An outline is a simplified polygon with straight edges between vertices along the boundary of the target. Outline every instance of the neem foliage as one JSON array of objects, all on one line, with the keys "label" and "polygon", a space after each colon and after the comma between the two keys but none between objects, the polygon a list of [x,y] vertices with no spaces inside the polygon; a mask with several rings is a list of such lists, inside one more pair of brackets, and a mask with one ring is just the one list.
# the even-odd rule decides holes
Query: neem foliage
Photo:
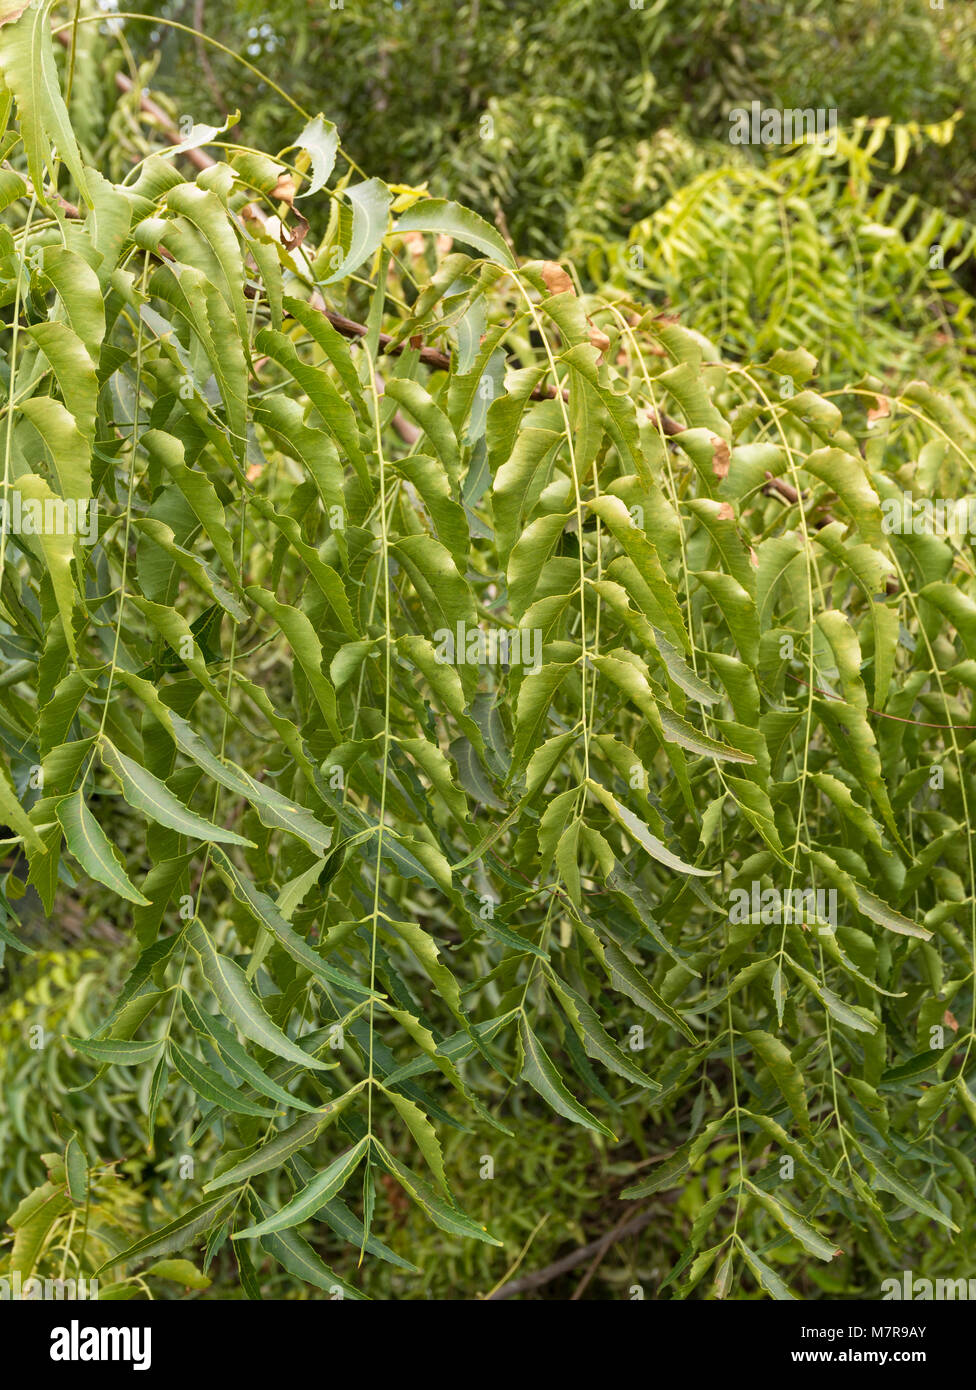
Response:
[{"label": "neem foliage", "polygon": [[[555,1127],[582,1125],[610,1162],[617,1139],[665,1133],[627,1198],[708,1183],[668,1289],[791,1295],[790,1281],[828,1289],[837,1251],[855,1252],[859,1270],[886,1268],[903,1230],[917,1249],[942,1239],[946,1260],[973,1200],[973,1034],[972,693],[976,686],[976,605],[965,537],[886,531],[882,503],[907,491],[955,495],[967,486],[974,422],[920,382],[892,396],[877,379],[821,395],[812,354],[792,345],[752,367],[724,365],[707,340],[625,297],[584,296],[554,263],[519,264],[498,232],[467,210],[351,170],[326,119],[299,114],[287,159],[236,148],[188,181],[178,157],[153,155],[115,185],[88,163],[71,134],[43,4],[0,29],[5,112],[2,259],[8,397],[2,414],[3,496],[24,518],[97,502],[95,542],[52,524],[3,535],[0,809],[48,914],[67,890],[108,897],[134,945],[132,973],[91,1036],[67,1038],[94,1078],[136,1076],[148,1142],[173,1086],[186,1088],[189,1153],[204,1138],[220,1155],[172,1222],[129,1244],[102,1230],[104,1280],[161,1256],[234,1242],[246,1290],[264,1252],[311,1287],[363,1296],[375,1261],[397,1259],[383,1241],[390,1190],[402,1189],[452,1243],[489,1241],[505,1182],[484,1182],[477,1211],[456,1204],[444,1136],[470,1128],[484,1153],[537,1110]],[[92,1158],[75,1141],[15,1216],[12,1267],[29,1274],[56,1222],[77,1211]],[[345,1279],[321,1263],[313,1222],[349,1241]],[[517,630],[532,660],[504,663]]]}]

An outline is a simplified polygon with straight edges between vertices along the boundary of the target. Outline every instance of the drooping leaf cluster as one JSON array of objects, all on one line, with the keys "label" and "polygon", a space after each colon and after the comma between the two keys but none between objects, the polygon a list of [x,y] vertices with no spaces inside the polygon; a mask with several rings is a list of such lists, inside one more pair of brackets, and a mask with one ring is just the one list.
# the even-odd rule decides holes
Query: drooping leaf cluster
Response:
[{"label": "drooping leaf cluster", "polygon": [[[370,1260],[398,1260],[383,1237],[390,1191],[402,1191],[451,1242],[492,1242],[492,1183],[476,1211],[454,1199],[445,1134],[516,1135],[522,1106],[587,1130],[610,1162],[617,1140],[668,1131],[670,1157],[626,1189],[637,1201],[711,1175],[668,1288],[685,1297],[712,1270],[721,1295],[739,1278],[777,1298],[857,1241],[870,1265],[907,1212],[953,1237],[973,1197],[974,900],[972,834],[976,603],[964,537],[890,533],[894,499],[966,492],[973,416],[920,381],[891,394],[879,379],[819,390],[815,355],[791,342],[746,365],[721,361],[706,338],[624,294],[589,295],[556,263],[518,260],[497,230],[465,207],[365,178],[345,160],[329,120],[305,112],[282,156],[235,147],[194,173],[174,152],[149,156],[122,181],[106,179],[73,139],[43,3],[0,29],[3,106],[3,501],[26,516],[97,502],[97,528],[10,528],[0,541],[0,813],[48,915],[66,892],[105,891],[135,949],[123,990],[90,1034],[64,1038],[99,1084],[128,1068],[139,1079],[148,1143],[171,1087],[181,1088],[191,1150],[206,1137],[220,1153],[177,1218],[127,1244],[109,1238],[105,1270],[232,1241],[246,1287],[260,1254],[317,1289],[368,1295]],[[19,1212],[34,1258],[67,1205],[53,1201]],[[347,1277],[323,1265],[312,1240],[318,1222],[349,1243]],[[68,1154],[49,1181],[71,1203],[88,1163]],[[2,944],[17,948],[16,902],[6,905]],[[806,893],[797,915],[773,905]]]}]

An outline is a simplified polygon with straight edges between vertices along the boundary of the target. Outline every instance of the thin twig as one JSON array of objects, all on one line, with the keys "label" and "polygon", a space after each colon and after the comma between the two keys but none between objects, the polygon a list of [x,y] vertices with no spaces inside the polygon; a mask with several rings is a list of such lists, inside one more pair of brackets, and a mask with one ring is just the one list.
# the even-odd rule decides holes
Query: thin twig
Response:
[{"label": "thin twig", "polygon": [[617,1239],[622,1228],[628,1224],[628,1217],[626,1213],[604,1240],[601,1246],[595,1254],[591,1263],[571,1296],[570,1301],[579,1301],[597,1269],[608,1251]]},{"label": "thin twig", "polygon": [[648,1210],[629,1219],[624,1226],[619,1225],[607,1234],[564,1256],[542,1269],[510,1282],[491,1294],[485,1301],[495,1301],[509,1298],[541,1287],[578,1266],[599,1253],[601,1257],[609,1246],[631,1234],[636,1234],[650,1223],[658,1213]]}]

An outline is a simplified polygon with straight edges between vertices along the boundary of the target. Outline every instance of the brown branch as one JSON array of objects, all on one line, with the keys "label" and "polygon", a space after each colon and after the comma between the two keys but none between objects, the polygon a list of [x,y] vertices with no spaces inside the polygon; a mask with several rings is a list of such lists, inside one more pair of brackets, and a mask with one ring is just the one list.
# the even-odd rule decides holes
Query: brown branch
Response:
[{"label": "brown branch", "polygon": [[641,1230],[649,1224],[658,1213],[649,1210],[638,1214],[592,1242],[569,1253],[540,1270],[523,1276],[506,1284],[488,1296],[484,1301],[495,1301],[510,1298],[539,1288],[596,1256],[602,1257],[613,1244]]},{"label": "brown branch", "polygon": [[774,476],[768,469],[765,475],[767,481],[763,484],[762,491],[768,495],[777,495],[791,504],[796,504],[800,499],[796,488],[783,480]]},{"label": "brown branch", "polygon": [[[918,727],[931,728],[943,730],[976,730],[976,725],[964,724],[949,724],[935,723],[898,716],[866,706],[867,712],[888,720]],[[824,698],[836,701],[844,701],[845,697],[819,687],[813,686],[807,681],[791,672],[786,672],[792,679]]]},{"label": "brown branch", "polygon": [[607,1253],[625,1226],[630,1223],[626,1213],[604,1239],[572,1295],[570,1301],[580,1301],[582,1296]]},{"label": "brown branch", "polygon": [[195,0],[193,25],[197,32],[195,42],[198,60],[206,78],[209,89],[217,107],[223,114],[225,118],[229,117],[229,111],[219,87],[202,37],[202,32],[204,28],[204,0]]},{"label": "brown branch", "polygon": [[[761,490],[768,495],[774,495],[793,505],[806,500],[806,494],[799,493],[795,487],[781,478],[776,477],[767,470],[765,475],[767,480]],[[833,523],[836,519],[831,512],[827,511],[821,516],[813,519],[813,524],[816,529],[821,529]]]}]

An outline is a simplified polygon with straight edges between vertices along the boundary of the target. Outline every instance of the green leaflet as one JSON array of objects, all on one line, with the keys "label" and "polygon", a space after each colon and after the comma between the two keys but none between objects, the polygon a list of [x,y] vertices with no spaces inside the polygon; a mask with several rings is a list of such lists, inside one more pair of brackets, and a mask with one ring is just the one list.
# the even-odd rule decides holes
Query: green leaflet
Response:
[{"label": "green leaflet", "polygon": [[89,1161],[80,1140],[76,1134],[72,1134],[65,1148],[65,1168],[69,1195],[73,1203],[77,1205],[84,1203],[88,1192],[88,1183]]},{"label": "green leaflet", "polygon": [[451,236],[480,251],[507,267],[514,265],[511,253],[503,240],[491,225],[469,210],[453,202],[437,199],[421,200],[401,215],[394,227],[394,232],[419,231]]},{"label": "green leaflet", "polygon": [[794,1062],[789,1050],[781,1040],[762,1030],[751,1030],[745,1036],[762,1062],[768,1069],[790,1107],[797,1122],[805,1132],[809,1130],[810,1124],[805,1087],[801,1071]]},{"label": "green leaflet", "polygon": [[239,1028],[242,1033],[260,1046],[304,1068],[323,1069],[328,1065],[305,1053],[273,1023],[248,985],[244,973],[235,961],[217,952],[208,934],[196,920],[188,929],[188,938],[200,960],[204,975],[225,1017]]},{"label": "green leaflet", "polygon": [[363,1225],[340,1198],[334,1198],[319,1210],[318,1218],[338,1235],[354,1246],[357,1250],[372,1254],[385,1261],[410,1272],[418,1272],[416,1267],[405,1260],[373,1236],[367,1236]]},{"label": "green leaflet", "polygon": [[193,224],[209,246],[220,268],[222,282],[220,287],[229,308],[233,314],[240,340],[245,343],[249,340],[244,295],[244,269],[240,246],[217,195],[196,185],[181,182],[171,189],[167,196],[167,207]]},{"label": "green leaflet", "polygon": [[468,816],[468,803],[463,793],[456,784],[453,771],[448,760],[437,745],[425,739],[400,739],[399,747],[407,753],[431,782],[435,791],[459,822],[464,824]]},{"label": "green leaflet", "polygon": [[30,1278],[42,1249],[54,1223],[72,1204],[63,1184],[48,1181],[43,1184],[25,1197],[7,1219],[14,1232],[10,1261],[10,1270],[19,1272],[23,1281]]},{"label": "green leaflet", "polygon": [[659,1084],[648,1077],[631,1061],[605,1030],[593,1010],[579,994],[550,974],[552,988],[563,1005],[570,1020],[579,1035],[588,1056],[600,1061],[609,1069],[628,1080],[652,1092],[660,1090]]},{"label": "green leaflet", "polygon": [[417,923],[398,920],[384,919],[387,926],[408,945],[455,1016],[464,1021],[464,1016],[458,983],[449,968],[442,962],[439,950],[431,935]]},{"label": "green leaflet", "polygon": [[976,655],[976,602],[958,588],[946,582],[933,582],[921,588],[919,596],[935,606],[955,628],[961,637],[966,654],[971,657]]},{"label": "green leaflet", "polygon": [[913,1188],[913,1186],[900,1175],[897,1170],[877,1149],[863,1142],[861,1148],[875,1172],[875,1185],[895,1195],[899,1200],[924,1216],[930,1221],[934,1221],[952,1231],[958,1231],[956,1224],[948,1217]]},{"label": "green leaflet", "polygon": [[514,776],[525,765],[532,750],[538,747],[537,741],[557,689],[573,668],[573,663],[546,663],[536,672],[528,674],[520,685],[516,716],[516,734],[510,776]]},{"label": "green leaflet", "polygon": [[465,567],[470,538],[468,524],[463,508],[452,498],[452,488],[446,466],[441,460],[420,454],[414,454],[397,461],[397,468],[416,490],[433,523],[439,540],[447,547],[460,571]]},{"label": "green leaflet", "polygon": [[796,591],[801,591],[800,572],[803,566],[803,558],[801,552],[801,536],[794,532],[779,536],[773,536],[761,542],[756,548],[759,563],[757,572],[755,604],[760,630],[764,631],[773,625],[776,609],[784,590],[792,596],[796,584]]},{"label": "green leaflet", "polygon": [[3,946],[8,947],[23,954],[30,954],[30,948],[20,941],[7,930],[4,926],[0,925],[0,942]]},{"label": "green leaflet", "polygon": [[835,776],[829,773],[814,773],[811,780],[836,806],[841,814],[851,822],[859,833],[880,848],[882,844],[881,834],[876,824],[868,812],[855,800],[849,787]]},{"label": "green leaflet", "polygon": [[825,1261],[831,1261],[837,1253],[841,1253],[831,1242],[823,1238],[815,1228],[801,1217],[784,1201],[775,1197],[750,1183],[749,1188],[757,1202],[810,1253]]},{"label": "green leaflet", "polygon": [[653,988],[640,972],[618,947],[610,944],[603,953],[605,968],[615,989],[625,994],[637,1004],[663,1023],[675,1029],[690,1042],[696,1042],[695,1036],[689,1026],[659,992]]},{"label": "green leaflet", "polygon": [[29,173],[35,190],[41,191],[45,178],[45,166],[56,183],[57,162],[52,147],[56,147],[59,158],[65,162],[83,197],[91,205],[92,197],[85,168],[58,83],[50,31],[51,0],[34,0],[16,20],[6,22],[0,29],[0,70],[6,85],[14,95],[28,162]]},{"label": "green leaflet", "polygon": [[687,1152],[682,1150],[654,1168],[650,1176],[641,1182],[624,1190],[621,1194],[621,1199],[635,1199],[650,1195],[659,1190],[666,1190],[685,1178],[689,1164]]},{"label": "green leaflet", "polygon": [[[469,587],[457,569],[448,549],[432,536],[425,534],[402,537],[395,544],[393,551],[406,570],[434,627],[453,635],[457,624],[463,622],[470,628],[477,626],[477,618]],[[434,633],[436,641],[442,640]]]},{"label": "green leaflet", "polygon": [[320,1207],[329,1201],[340,1191],[367,1151],[370,1141],[364,1137],[332,1162],[278,1211],[261,1222],[234,1233],[232,1239],[237,1240],[246,1237],[253,1238],[291,1227],[315,1216]]},{"label": "green leaflet", "polygon": [[488,1244],[501,1245],[484,1227],[453,1205],[440,1198],[432,1188],[391,1154],[377,1140],[373,1146],[381,1162],[397,1179],[406,1192],[439,1228],[456,1237],[475,1239]]},{"label": "green leaflet", "polygon": [[[325,1264],[312,1246],[293,1230],[268,1233],[261,1238],[261,1245],[290,1273],[303,1282],[323,1290],[334,1298],[339,1290],[344,1298],[360,1300],[366,1296],[344,1281]],[[270,1205],[252,1197],[251,1210],[266,1216],[271,1212]],[[239,1257],[249,1248],[244,1245],[238,1247]]]},{"label": "green leaflet", "polygon": [[650,621],[663,629],[668,636],[687,652],[690,645],[681,613],[652,541],[635,526],[627,509],[619,498],[607,496],[591,500],[590,507],[609,528],[630,559],[643,583],[636,595],[637,601]]},{"label": "green leaflet", "polygon": [[671,944],[654,918],[651,905],[640,884],[618,865],[607,878],[608,887],[616,896],[618,900],[626,903],[639,920],[643,929],[648,933],[661,949],[692,972],[696,977],[700,973],[689,964],[685,955]]},{"label": "green leaflet", "polygon": [[395,378],[386,384],[385,395],[402,405],[422,428],[442,465],[452,486],[456,487],[460,473],[460,459],[458,441],[448,418],[420,384],[405,378]]},{"label": "green leaflet", "polygon": [[697,702],[709,706],[718,702],[720,696],[690,669],[679,653],[660,632],[655,631],[654,638],[660,656],[672,680],[691,698]]},{"label": "green leaflet", "polygon": [[[75,549],[75,542],[70,530],[58,531],[44,527],[40,535],[26,537],[30,549],[40,556],[50,578],[66,643],[73,659],[77,660],[78,653],[74,628],[74,617],[77,595],[71,564]],[[56,497],[44,479],[35,474],[23,474],[16,479],[16,489],[23,498],[41,508],[57,506]]]},{"label": "green leaflet", "polygon": [[170,792],[166,786],[146,770],[124,755],[104,737],[99,744],[99,753],[104,764],[118,782],[123,796],[130,806],[162,825],[170,827],[179,833],[217,844],[222,843],[248,846],[252,843],[235,832],[222,829],[192,812]]},{"label": "green leaflet", "polygon": [[185,665],[202,687],[221,705],[225,706],[225,698],[215,685],[207,666],[208,652],[201,638],[200,618],[192,627],[178,611],[136,595],[132,595],[129,602],[144,615],[172,650],[176,664]]},{"label": "green leaflet", "polygon": [[260,499],[256,499],[255,507],[287,536],[290,543],[299,555],[344,629],[349,635],[355,637],[357,633],[354,617],[340,575],[330,566],[324,563],[313,549],[302,541],[298,525],[292,518],[283,516],[276,512]]},{"label": "green leaflet", "polygon": [[226,524],[225,510],[212,483],[204,473],[186,466],[184,447],[178,439],[161,431],[150,430],[142,435],[142,443],[151,455],[159,458],[184,495],[215,549],[229,578],[236,584],[237,580],[233,541]]},{"label": "green leaflet", "polygon": [[283,307],[289,315],[296,319],[324,351],[338,374],[350,397],[361,409],[364,405],[361,384],[348,343],[316,306],[291,296],[284,296]]},{"label": "green leaflet", "polygon": [[347,187],[344,191],[352,207],[352,228],[348,249],[338,265],[320,282],[326,285],[345,278],[358,269],[377,251],[387,230],[389,208],[392,198],[390,191],[380,179],[374,178],[363,183]]},{"label": "green leaflet", "polygon": [[85,803],[83,794],[81,790],[58,802],[56,809],[58,819],[64,832],[68,848],[89,875],[110,888],[122,898],[142,906],[149,906],[149,901],[132,883],[125,871],[121,857],[109,840]]},{"label": "green leaflet", "polygon": [[403,1094],[383,1088],[385,1092],[413,1137],[441,1188],[450,1196],[445,1167],[444,1158],[435,1128],[419,1106]]},{"label": "green leaflet", "polygon": [[557,1113],[574,1122],[616,1141],[616,1136],[587,1110],[569,1093],[553,1063],[523,1014],[519,1021],[519,1033],[523,1051],[522,1076]]},{"label": "green leaflet", "polygon": [[859,643],[845,615],[835,609],[818,615],[817,625],[825,635],[836,660],[844,693],[844,701],[824,701],[824,720],[833,723],[833,735],[838,742],[844,740],[849,744],[851,757],[871,794],[878,805],[887,826],[897,838],[898,833],[884,780],[875,736],[867,718],[867,701],[860,673],[861,655]]},{"label": "green leaflet", "polygon": [[713,571],[699,570],[695,576],[708,592],[725,621],[743,660],[751,665],[755,665],[758,659],[759,626],[756,607],[750,592],[741,585],[733,575]]},{"label": "green leaflet", "polygon": [[220,1219],[227,1209],[229,1201],[227,1195],[202,1202],[192,1207],[174,1220],[150,1235],[133,1243],[125,1250],[106,1261],[97,1272],[98,1276],[116,1265],[146,1258],[151,1255],[159,1256],[172,1254],[188,1247],[204,1232],[219,1225]]},{"label": "green leaflet", "polygon": [[183,1012],[191,1026],[201,1037],[214,1042],[226,1063],[231,1068],[261,1094],[288,1108],[300,1110],[307,1113],[314,1113],[315,1107],[288,1092],[263,1070],[249,1054],[230,1029],[225,1026],[219,1018],[200,1009],[184,989],[179,996]]},{"label": "green leaflet", "polygon": [[208,1276],[201,1274],[191,1261],[183,1259],[164,1259],[155,1262],[144,1271],[145,1275],[167,1279],[186,1288],[199,1290],[209,1287],[212,1282]]},{"label": "green leaflet", "polygon": [[258,783],[243,770],[218,759],[203,740],[183,717],[161,702],[154,686],[132,673],[119,671],[118,676],[147,706],[163,726],[182,752],[215,781],[247,800],[265,826],[287,830],[317,852],[326,853],[332,844],[332,832],[308,810],[283,795],[267,783]]},{"label": "green leaflet", "polygon": [[672,711],[661,706],[659,710],[662,728],[667,739],[694,753],[740,763],[752,763],[756,761],[752,754],[731,747],[701,733]]},{"label": "green leaflet", "polygon": [[[368,489],[368,475],[354,411],[323,370],[302,361],[288,337],[273,330],[263,329],[257,334],[255,345],[258,350],[266,353],[295,378],[314,405],[326,429],[336,443],[350,458],[364,487]],[[303,456],[316,461],[318,473],[324,488],[329,489],[331,480],[328,468],[328,456],[323,457],[314,437],[304,431],[298,446]]]},{"label": "green leaflet", "polygon": [[81,340],[67,324],[51,321],[32,326],[29,331],[33,340],[49,362],[66,407],[84,438],[90,437],[93,431],[96,408],[97,386],[96,372],[88,352]]},{"label": "green leaflet", "polygon": [[893,932],[903,935],[929,940],[932,934],[894,910],[858,884],[855,888],[858,907],[862,914]]},{"label": "green leaflet", "polygon": [[735,1242],[750,1269],[756,1278],[761,1288],[777,1301],[786,1301],[796,1299],[779,1275],[738,1236]]},{"label": "green leaflet", "polygon": [[46,849],[45,843],[35,828],[9,783],[6,765],[0,767],[0,813],[7,824],[37,851],[44,853]]},{"label": "green leaflet", "polygon": [[322,651],[321,644],[308,617],[298,609],[276,601],[272,595],[257,587],[249,587],[246,594],[273,618],[298,660],[330,731],[336,738],[340,738],[334,689],[322,671]]},{"label": "green leaflet", "polygon": [[211,1067],[188,1054],[174,1042],[170,1042],[169,1052],[175,1069],[202,1100],[233,1113],[271,1117],[273,1112],[266,1107],[249,1100],[226,1082],[222,1076]]},{"label": "green leaflet", "polygon": [[241,1161],[225,1169],[208,1184],[208,1191],[247,1180],[260,1173],[279,1166],[290,1156],[313,1142],[341,1109],[358,1088],[354,1088],[339,1102],[330,1103],[314,1113],[304,1116]]},{"label": "green leaflet", "polygon": [[545,564],[562,534],[570,514],[557,512],[537,518],[524,528],[509,557],[507,576],[511,610],[516,619],[522,619],[531,602]]},{"label": "green leaflet", "polygon": [[675,871],[700,877],[710,877],[714,871],[699,869],[687,863],[667,849],[630,810],[624,806],[605,788],[594,782],[589,782],[589,788],[602,803],[622,828],[656,861]]},{"label": "green leaflet", "polygon": [[248,613],[234,596],[222,585],[208,566],[196,556],[175,542],[171,529],[163,523],[152,518],[138,518],[132,523],[138,533],[145,536],[166,553],[174,562],[207,597],[217,602],[237,621],[247,621]]},{"label": "green leaflet", "polygon": [[169,151],[170,155],[187,151],[209,143],[218,135],[235,125],[240,118],[240,110],[228,114],[227,122],[220,126],[212,126],[204,123],[194,122],[188,133],[177,143],[172,145]]},{"label": "green leaflet", "polygon": [[212,861],[232,890],[238,901],[244,904],[251,914],[297,962],[323,981],[336,985],[354,994],[368,996],[371,991],[347,973],[323,961],[304,939],[297,934],[278,910],[273,900],[256,888],[238,871],[229,857],[217,847],[212,850]]},{"label": "green leaflet", "polygon": [[880,502],[865,473],[852,463],[850,454],[839,449],[828,448],[809,455],[804,461],[804,468],[829,486],[840,498],[855,522],[864,540],[871,545],[880,545],[882,538]]},{"label": "green leaflet", "polygon": [[892,571],[891,561],[880,552],[868,546],[844,544],[839,535],[841,524],[837,523],[820,529],[815,533],[817,544],[827,549],[832,559],[848,571],[861,590],[873,632],[875,678],[872,704],[879,709],[884,708],[895,668],[899,633],[898,608],[881,599]]},{"label": "green leaflet", "polygon": [[298,196],[307,197],[319,191],[330,177],[338,148],[338,133],[334,124],[319,114],[307,123],[295,143],[297,147],[309,153],[312,166],[312,177],[308,183],[308,187]]},{"label": "green leaflet", "polygon": [[525,427],[515,438],[511,451],[494,474],[493,489],[493,509],[496,539],[500,561],[507,564],[521,526],[522,517],[536,500],[552,472],[553,454],[562,437],[555,431]]},{"label": "green leaflet", "polygon": [[[755,593],[756,572],[741,538],[735,518],[729,515],[730,506],[711,498],[697,498],[688,503],[689,509],[702,525],[723,563],[723,573],[734,581],[751,599]],[[714,446],[710,441],[709,447],[714,450]]]},{"label": "green leaflet", "polygon": [[20,411],[31,423],[50,450],[54,472],[57,478],[60,495],[65,498],[85,500],[91,497],[91,443],[80,430],[72,414],[60,401],[48,396],[36,396],[20,402]]},{"label": "green leaflet", "polygon": [[795,960],[790,960],[791,967],[797,975],[834,1018],[857,1032],[872,1033],[877,1029],[877,1020],[865,1009],[859,1006],[852,1007],[846,1003],[832,990],[823,984],[815,975],[799,966]]},{"label": "green leaflet", "polygon": [[67,1038],[68,1043],[86,1056],[103,1065],[113,1065],[136,1066],[155,1060],[164,1044],[161,1040],[140,1042],[111,1039],[85,1039]]}]

